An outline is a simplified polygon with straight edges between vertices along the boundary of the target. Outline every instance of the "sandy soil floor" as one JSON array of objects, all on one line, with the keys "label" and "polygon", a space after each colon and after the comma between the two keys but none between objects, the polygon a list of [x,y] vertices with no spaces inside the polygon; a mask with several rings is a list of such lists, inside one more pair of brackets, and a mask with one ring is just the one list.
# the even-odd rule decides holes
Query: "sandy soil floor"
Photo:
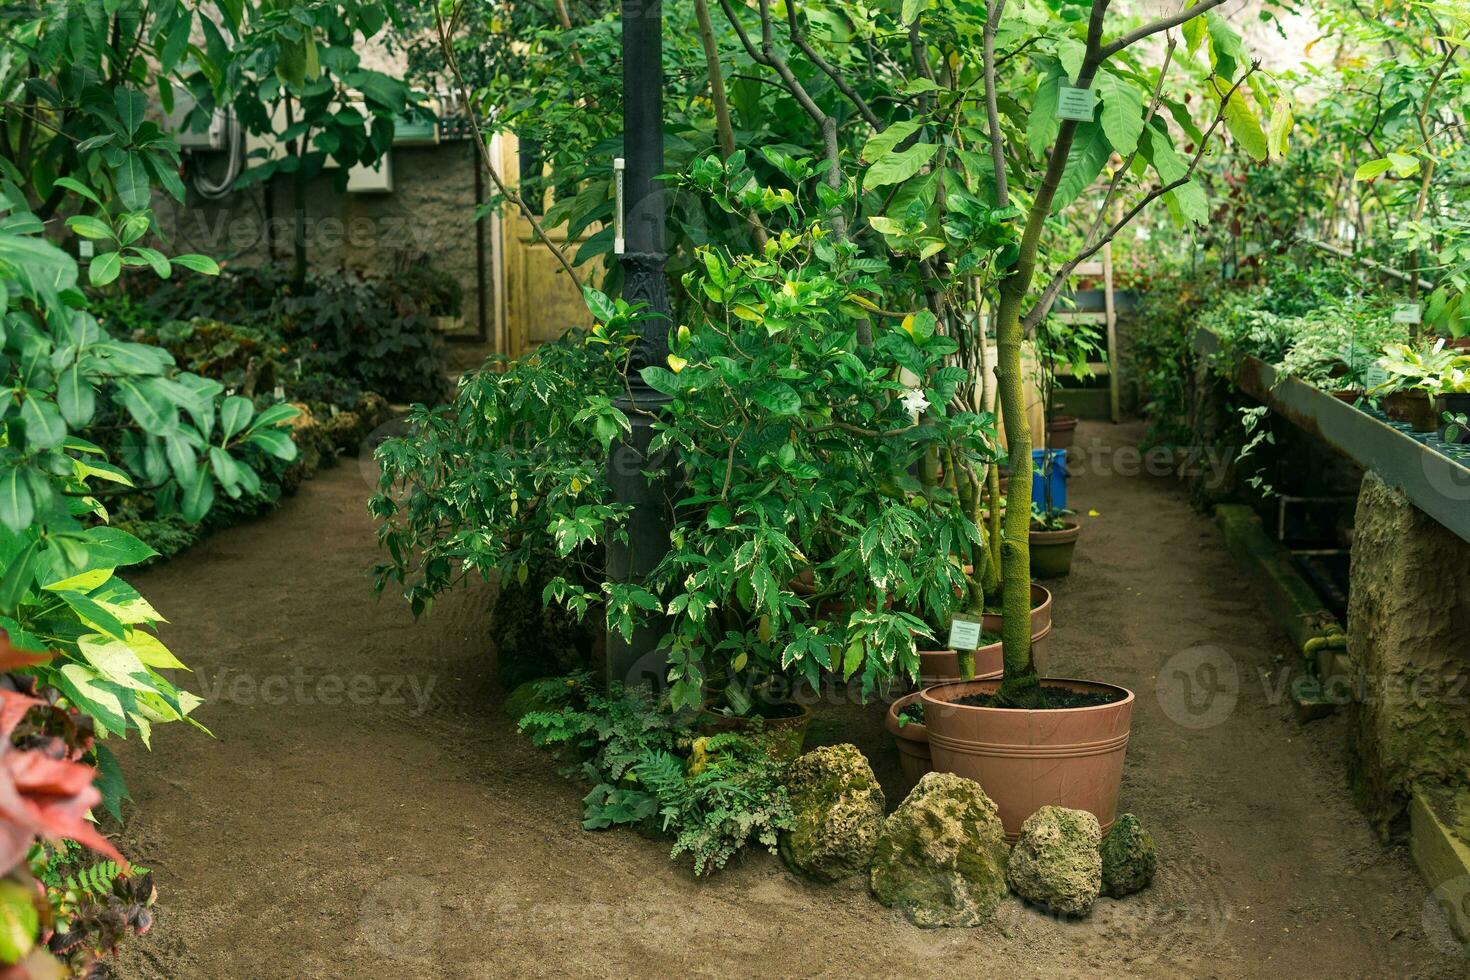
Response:
[{"label": "sandy soil floor", "polygon": [[[799,882],[764,852],[741,860],[707,883],[667,860],[666,845],[627,832],[587,833],[578,829],[580,794],[500,716],[486,634],[492,593],[482,588],[451,597],[416,625],[400,601],[372,597],[369,569],[375,558],[364,469],[352,462],[322,475],[270,517],[222,535],[135,582],[173,620],[164,637],[196,671],[191,687],[211,700],[201,713],[215,740],[174,725],[157,733],[151,757],[137,744],[122,748],[137,805],[122,839],[131,856],[155,869],[161,897],[154,933],[126,947],[124,977],[237,978],[776,975],[801,976],[935,975],[960,969],[968,976],[1465,976],[1466,959],[1443,940],[1443,925],[1402,848],[1381,846],[1354,809],[1345,788],[1340,719],[1299,727],[1276,692],[1286,647],[1225,552],[1219,534],[1170,481],[1139,475],[1126,452],[1138,430],[1085,424],[1073,454],[1087,462],[1070,489],[1085,526],[1075,573],[1056,587],[1053,673],[1118,681],[1139,693],[1122,800],[1157,836],[1163,864],[1154,887],[1124,902],[1103,899],[1088,921],[1062,923],[1012,900],[986,928],[922,932],[871,900],[860,883],[834,888]],[[895,805],[900,791],[896,752],[882,728],[879,707],[825,706],[813,727],[813,742],[853,741],[869,754]]]}]

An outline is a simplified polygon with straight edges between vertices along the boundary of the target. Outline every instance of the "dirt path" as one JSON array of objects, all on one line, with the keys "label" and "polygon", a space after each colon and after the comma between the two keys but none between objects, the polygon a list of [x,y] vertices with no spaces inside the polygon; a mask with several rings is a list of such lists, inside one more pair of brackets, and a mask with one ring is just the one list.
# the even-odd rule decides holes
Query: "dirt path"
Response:
[{"label": "dirt path", "polygon": [[[158,733],[151,758],[131,744],[123,752],[138,807],[123,838],[134,857],[155,869],[163,899],[153,935],[127,948],[125,977],[226,978],[771,975],[800,976],[935,975],[962,967],[969,976],[1464,976],[1465,964],[1423,927],[1426,893],[1402,849],[1381,848],[1353,808],[1344,787],[1341,721],[1298,727],[1257,676],[1288,649],[1261,615],[1212,527],[1169,481],[1085,472],[1072,482],[1072,503],[1088,516],[1076,571],[1057,588],[1054,673],[1119,681],[1139,693],[1123,800],[1156,835],[1164,864],[1152,889],[1123,903],[1102,900],[1090,920],[1063,924],[1011,901],[988,928],[922,932],[872,901],[861,886],[829,888],[799,882],[763,853],[740,861],[708,883],[667,862],[665,845],[625,832],[591,834],[578,829],[580,793],[500,718],[485,635],[491,595],[486,588],[454,596],[416,626],[400,602],[372,598],[368,569],[375,558],[365,479],[356,465],[326,472],[271,517],[222,535],[136,582],[173,623],[165,638],[197,671],[192,688],[212,698],[201,714],[215,741],[176,727]],[[823,709],[813,733],[819,741],[854,741],[872,757],[885,786],[897,786],[897,762],[877,707]],[[1239,675],[1237,695],[1182,690],[1203,657]],[[1078,446],[1111,467],[1110,445],[1127,445],[1137,430],[1084,425]]]}]

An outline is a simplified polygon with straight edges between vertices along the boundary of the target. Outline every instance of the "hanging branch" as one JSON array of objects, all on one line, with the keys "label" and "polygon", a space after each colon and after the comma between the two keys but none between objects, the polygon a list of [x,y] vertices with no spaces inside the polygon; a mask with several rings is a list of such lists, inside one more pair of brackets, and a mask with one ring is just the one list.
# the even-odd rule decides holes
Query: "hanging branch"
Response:
[{"label": "hanging branch", "polygon": [[[700,37],[706,58],[707,71],[709,75],[711,98],[715,114],[716,128],[721,150],[721,159],[727,161],[735,154],[736,148],[731,117],[716,40],[706,0],[694,0],[694,4]],[[751,213],[747,218],[756,248],[763,251],[768,239],[767,233],[756,215]]]},{"label": "hanging branch", "polygon": [[457,9],[450,21],[445,20],[442,10],[435,6],[435,21],[438,38],[448,68],[460,92],[467,116],[475,136],[475,141],[484,166],[500,194],[520,211],[532,227],[537,238],[549,249],[580,292],[584,285],[561,247],[550,239],[537,217],[517,192],[506,185],[499,174],[490,152],[490,146],[484,135],[473,101],[473,91],[463,77],[453,43],[454,23],[458,17]]},{"label": "hanging branch", "polygon": [[1102,47],[1099,53],[1098,65],[1141,40],[1185,23],[1222,4],[1225,0],[1200,0],[1202,1],[1173,15],[1147,24]]}]

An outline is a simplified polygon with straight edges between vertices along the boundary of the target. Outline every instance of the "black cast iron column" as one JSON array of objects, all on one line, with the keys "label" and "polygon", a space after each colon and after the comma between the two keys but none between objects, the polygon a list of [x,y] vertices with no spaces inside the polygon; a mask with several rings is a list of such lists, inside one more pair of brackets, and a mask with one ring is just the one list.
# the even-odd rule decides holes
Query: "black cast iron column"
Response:
[{"label": "black cast iron column", "polygon": [[[660,0],[622,0],[625,250],[620,259],[624,275],[623,298],[630,303],[643,303],[654,316],[639,322],[640,337],[630,364],[631,397],[618,400],[632,425],[632,433],[612,447],[607,473],[615,502],[632,505],[626,542],[610,541],[607,550],[607,575],[616,582],[640,581],[666,554],[673,520],[667,479],[651,480],[644,474],[660,464],[647,458],[654,418],[668,399],[644,385],[639,372],[643,366],[666,364],[672,315],[665,271],[665,196],[657,176],[663,172],[662,77],[662,17]],[[659,640],[665,631],[662,624],[649,624],[635,631],[630,643],[614,632],[607,640],[607,677],[633,686],[650,680],[658,689],[666,673]]]}]

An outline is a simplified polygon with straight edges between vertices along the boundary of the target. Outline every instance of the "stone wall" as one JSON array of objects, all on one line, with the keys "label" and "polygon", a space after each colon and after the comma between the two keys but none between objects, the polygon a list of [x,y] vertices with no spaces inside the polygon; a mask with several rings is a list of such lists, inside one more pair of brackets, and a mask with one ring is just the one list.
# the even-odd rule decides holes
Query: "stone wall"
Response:
[{"label": "stone wall", "polygon": [[[478,326],[477,256],[475,228],[474,151],[470,142],[458,141],[429,146],[396,146],[391,150],[394,191],[387,193],[347,193],[335,189],[333,169],[315,178],[308,189],[306,232],[309,264],[317,270],[344,267],[378,275],[390,275],[405,264],[425,260],[456,277],[464,290],[464,329],[474,331]],[[160,224],[177,251],[198,251],[245,265],[292,260],[292,197],[290,181],[282,176],[266,186],[252,185],[217,201],[206,199],[191,191],[184,207],[163,196],[155,201]],[[487,228],[485,253],[487,293],[491,282]],[[487,331],[493,331],[493,304],[487,295]]]},{"label": "stone wall", "polygon": [[1364,478],[1358,502],[1351,563],[1351,597],[1348,617],[1349,653],[1355,672],[1355,698],[1349,712],[1350,773],[1357,799],[1381,835],[1400,828],[1415,781],[1470,787],[1470,545],[1412,506],[1405,496],[1371,473]]}]

